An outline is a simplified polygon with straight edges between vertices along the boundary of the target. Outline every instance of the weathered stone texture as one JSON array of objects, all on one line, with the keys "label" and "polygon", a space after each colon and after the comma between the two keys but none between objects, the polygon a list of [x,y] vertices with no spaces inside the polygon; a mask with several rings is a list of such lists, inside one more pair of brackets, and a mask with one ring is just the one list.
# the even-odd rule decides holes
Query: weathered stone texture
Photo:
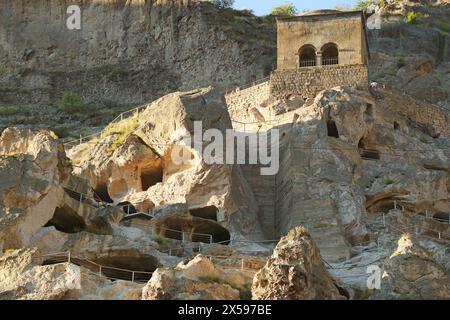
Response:
[{"label": "weathered stone texture", "polygon": [[270,94],[277,98],[284,98],[289,95],[300,95],[303,99],[314,98],[320,91],[338,86],[352,86],[356,88],[366,88],[368,84],[368,70],[366,66],[362,64],[357,64],[353,65],[341,65],[314,67],[304,68],[293,70],[277,70],[272,73],[270,81]]}]

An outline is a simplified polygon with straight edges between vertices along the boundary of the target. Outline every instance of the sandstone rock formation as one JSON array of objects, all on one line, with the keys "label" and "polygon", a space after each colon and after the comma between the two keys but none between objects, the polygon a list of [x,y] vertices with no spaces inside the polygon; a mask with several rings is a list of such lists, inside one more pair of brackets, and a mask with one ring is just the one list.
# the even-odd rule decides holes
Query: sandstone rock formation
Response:
[{"label": "sandstone rock formation", "polygon": [[273,254],[266,264],[255,276],[252,287],[252,293],[253,299],[262,300],[282,300],[345,299],[345,290],[340,287],[327,271],[318,249],[308,232],[303,227],[298,227],[290,232],[287,236],[282,238],[275,249]]},{"label": "sandstone rock formation", "polygon": [[70,177],[70,165],[62,147],[51,132],[23,130],[11,128],[3,131],[0,137],[0,175],[2,182],[0,189],[0,249],[21,248],[29,245],[31,237],[52,218],[55,210],[63,201],[64,192],[62,187]]},{"label": "sandstone rock formation", "polygon": [[411,235],[405,234],[398,240],[398,244],[396,249],[383,265],[382,273],[381,290],[376,292],[373,297],[375,299],[450,299],[450,276],[447,270],[434,259],[430,253],[417,242]]},{"label": "sandstone rock formation", "polygon": [[238,300],[240,297],[240,290],[245,289],[245,283],[251,282],[251,277],[245,275],[245,271],[237,271],[234,273],[240,273],[244,278],[238,279],[235,274],[231,277],[222,269],[214,264],[206,257],[200,255],[186,263],[182,262],[173,269],[165,268],[157,269],[152,278],[143,289],[142,299],[147,300]]}]

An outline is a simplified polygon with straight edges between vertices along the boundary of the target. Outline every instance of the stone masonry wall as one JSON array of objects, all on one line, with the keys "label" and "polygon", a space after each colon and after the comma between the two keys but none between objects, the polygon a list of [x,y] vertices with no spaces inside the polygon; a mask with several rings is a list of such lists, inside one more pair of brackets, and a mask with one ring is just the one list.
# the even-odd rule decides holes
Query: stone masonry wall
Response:
[{"label": "stone masonry wall", "polygon": [[314,98],[320,91],[338,86],[352,86],[358,88],[366,88],[368,85],[368,70],[366,66],[362,64],[356,65],[343,65],[325,66],[304,68],[292,70],[277,70],[272,73],[270,81],[270,94],[277,98],[284,98],[290,94],[301,95],[303,99]]},{"label": "stone masonry wall", "polygon": [[254,122],[255,120],[254,116],[251,111],[254,108],[259,108],[265,102],[269,99],[270,95],[270,88],[268,80],[267,82],[261,83],[246,89],[237,89],[225,94],[225,101],[232,120],[244,122]]}]

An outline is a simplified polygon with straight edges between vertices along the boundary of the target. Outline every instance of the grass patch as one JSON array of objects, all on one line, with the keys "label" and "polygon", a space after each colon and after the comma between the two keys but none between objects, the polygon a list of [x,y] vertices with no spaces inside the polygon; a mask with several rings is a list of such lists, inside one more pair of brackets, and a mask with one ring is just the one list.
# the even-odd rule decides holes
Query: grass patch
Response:
[{"label": "grass patch", "polygon": [[101,137],[103,138],[111,136],[116,135],[115,141],[111,145],[109,150],[114,151],[118,148],[124,143],[126,139],[139,125],[138,113],[129,118],[121,121],[117,123],[112,123],[106,127],[102,133]]},{"label": "grass patch", "polygon": [[155,235],[154,237],[153,235],[153,239],[152,237],[153,241],[154,241],[160,245],[163,245],[166,241],[167,240],[163,237],[159,235]]},{"label": "grass patch", "polygon": [[417,24],[419,21],[419,15],[417,13],[413,12],[408,12],[405,17],[405,22],[408,24]]},{"label": "grass patch", "polygon": [[395,183],[395,181],[391,179],[385,179],[384,182],[386,186],[391,185]]},{"label": "grass patch", "polygon": [[287,234],[287,238],[290,240],[291,240],[299,236],[309,236],[309,233],[305,227],[301,226],[300,226],[293,229]]},{"label": "grass patch", "polygon": [[249,283],[247,283],[241,288],[239,288],[240,301],[241,300],[250,300],[252,299],[252,295],[251,286],[253,286]]}]

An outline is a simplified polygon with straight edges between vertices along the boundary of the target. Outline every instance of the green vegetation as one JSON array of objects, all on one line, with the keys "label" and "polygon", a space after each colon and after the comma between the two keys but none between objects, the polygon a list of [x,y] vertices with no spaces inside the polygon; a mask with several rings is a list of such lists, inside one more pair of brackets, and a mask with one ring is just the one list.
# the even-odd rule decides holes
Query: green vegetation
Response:
[{"label": "green vegetation", "polygon": [[212,3],[215,7],[216,7],[220,9],[229,8],[231,8],[234,4],[234,0],[206,0],[204,1]]},{"label": "green vegetation", "polygon": [[291,240],[299,236],[303,236],[304,235],[309,236],[309,233],[305,227],[301,226],[300,226],[293,229],[287,234],[287,238],[290,240]]},{"label": "green vegetation", "polygon": [[163,245],[165,243],[166,239],[160,235],[155,235],[154,237],[153,235],[153,239],[152,237],[153,241],[154,241],[160,245]]},{"label": "green vegetation", "polygon": [[418,17],[417,13],[413,12],[408,12],[405,18],[406,23],[411,24],[416,24],[418,21]]},{"label": "green vegetation", "polygon": [[8,256],[12,255],[13,252],[17,250],[15,249],[5,249],[4,252],[4,256]]},{"label": "green vegetation", "polygon": [[293,16],[297,15],[298,11],[294,5],[294,4],[290,2],[287,2],[279,6],[274,7],[271,12],[271,15],[276,16]]},{"label": "green vegetation", "polygon": [[384,182],[386,186],[391,185],[395,183],[395,181],[391,179],[385,179]]},{"label": "green vegetation", "polygon": [[122,145],[125,141],[128,136],[138,127],[139,123],[138,114],[136,114],[131,117],[123,120],[117,123],[112,123],[107,126],[102,133],[102,138],[108,137],[114,135],[116,135],[115,141],[111,145],[110,151],[114,151]]},{"label": "green vegetation", "polygon": [[65,91],[61,99],[57,104],[58,108],[63,111],[71,114],[84,112],[86,108],[86,105],[78,94],[70,91]]},{"label": "green vegetation", "polygon": [[366,11],[368,7],[372,4],[372,1],[370,0],[357,0],[355,7],[355,11],[356,10]]},{"label": "green vegetation", "polygon": [[402,56],[398,58],[397,63],[397,68],[399,69],[405,66],[406,64],[404,57],[402,57]]}]

